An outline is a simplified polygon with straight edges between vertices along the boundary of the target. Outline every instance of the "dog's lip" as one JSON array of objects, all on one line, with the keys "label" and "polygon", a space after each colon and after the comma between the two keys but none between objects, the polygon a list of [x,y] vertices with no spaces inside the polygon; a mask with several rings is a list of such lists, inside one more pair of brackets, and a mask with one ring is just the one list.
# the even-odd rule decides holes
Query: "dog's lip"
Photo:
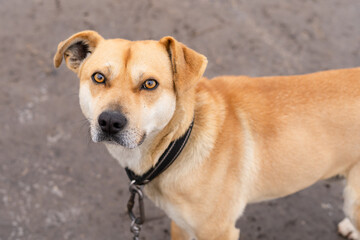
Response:
[{"label": "dog's lip", "polygon": [[139,146],[144,142],[146,137],[146,133],[144,133],[141,138],[139,142],[134,147],[130,147],[120,138],[115,135],[108,135],[102,134],[98,137],[98,141],[96,142],[104,142],[116,145],[120,145],[127,148],[134,148]]}]

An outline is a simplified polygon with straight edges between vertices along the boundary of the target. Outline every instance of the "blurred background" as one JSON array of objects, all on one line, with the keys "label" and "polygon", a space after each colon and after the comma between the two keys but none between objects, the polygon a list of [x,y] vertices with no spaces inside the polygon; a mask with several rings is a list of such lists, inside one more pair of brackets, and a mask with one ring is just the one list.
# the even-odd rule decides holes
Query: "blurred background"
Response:
[{"label": "blurred background", "polygon": [[[81,113],[78,102],[78,78],[64,66],[55,71],[52,61],[58,43],[76,32],[87,29],[96,30],[106,38],[120,37],[132,40],[158,39],[168,34],[208,57],[209,63],[204,76],[211,77],[225,74],[258,76],[299,74],[328,69],[360,66],[360,0],[305,0],[301,1],[263,0],[196,0],[121,0],[83,1],[47,0],[0,0],[0,233],[0,240],[107,240],[130,239],[129,222],[125,208],[128,197],[127,187],[128,181],[124,171],[108,153],[103,145],[91,143],[88,132],[88,125]],[[340,240],[335,227],[342,218],[342,180],[332,179],[318,184],[297,194],[278,200],[248,206],[244,215],[237,224],[241,229],[241,239],[320,240]],[[146,200],[148,222],[143,226],[142,239],[169,239],[170,220],[158,209]]]}]

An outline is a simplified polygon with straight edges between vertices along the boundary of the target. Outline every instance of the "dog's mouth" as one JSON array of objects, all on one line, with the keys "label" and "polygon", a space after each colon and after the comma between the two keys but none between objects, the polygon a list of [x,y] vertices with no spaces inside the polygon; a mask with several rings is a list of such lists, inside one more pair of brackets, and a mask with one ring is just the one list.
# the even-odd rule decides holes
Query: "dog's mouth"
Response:
[{"label": "dog's mouth", "polygon": [[103,132],[98,131],[98,133],[93,137],[92,138],[94,142],[104,142],[117,145],[120,145],[126,148],[132,149],[137,147],[141,145],[145,140],[146,136],[146,133],[139,133],[139,131],[131,131],[127,130],[129,131],[124,131],[118,134],[113,135],[111,134],[107,134]]}]

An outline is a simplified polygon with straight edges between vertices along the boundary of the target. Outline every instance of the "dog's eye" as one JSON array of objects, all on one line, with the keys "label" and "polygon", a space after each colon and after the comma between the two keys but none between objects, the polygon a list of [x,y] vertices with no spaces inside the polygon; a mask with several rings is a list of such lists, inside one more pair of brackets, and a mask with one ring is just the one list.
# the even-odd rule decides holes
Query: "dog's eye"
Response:
[{"label": "dog's eye", "polygon": [[156,80],[152,79],[149,79],[145,81],[142,86],[143,89],[151,90],[155,90],[153,89],[157,88],[158,84]]},{"label": "dog's eye", "polygon": [[106,78],[105,77],[104,75],[98,72],[94,73],[92,76],[92,80],[97,83],[105,83]]}]

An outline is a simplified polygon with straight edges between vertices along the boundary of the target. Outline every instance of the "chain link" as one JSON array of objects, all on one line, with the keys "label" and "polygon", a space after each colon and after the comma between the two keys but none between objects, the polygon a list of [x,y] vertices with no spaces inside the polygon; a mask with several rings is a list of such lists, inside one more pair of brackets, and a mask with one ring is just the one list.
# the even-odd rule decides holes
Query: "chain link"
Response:
[{"label": "chain link", "polygon": [[[127,206],[128,212],[128,214],[132,222],[131,223],[130,231],[133,233],[133,240],[137,240],[141,239],[139,237],[141,229],[141,225],[144,223],[145,219],[144,205],[143,200],[144,196],[142,191],[141,186],[135,184],[135,181],[132,181],[129,186],[130,196]],[[138,196],[138,204],[140,216],[138,217],[134,214],[133,209],[134,208],[136,195]]]},{"label": "chain link", "polygon": [[139,236],[140,234],[141,229],[141,225],[137,224],[135,220],[133,221],[132,221],[131,225],[130,230],[133,234],[133,240],[140,240]]}]

